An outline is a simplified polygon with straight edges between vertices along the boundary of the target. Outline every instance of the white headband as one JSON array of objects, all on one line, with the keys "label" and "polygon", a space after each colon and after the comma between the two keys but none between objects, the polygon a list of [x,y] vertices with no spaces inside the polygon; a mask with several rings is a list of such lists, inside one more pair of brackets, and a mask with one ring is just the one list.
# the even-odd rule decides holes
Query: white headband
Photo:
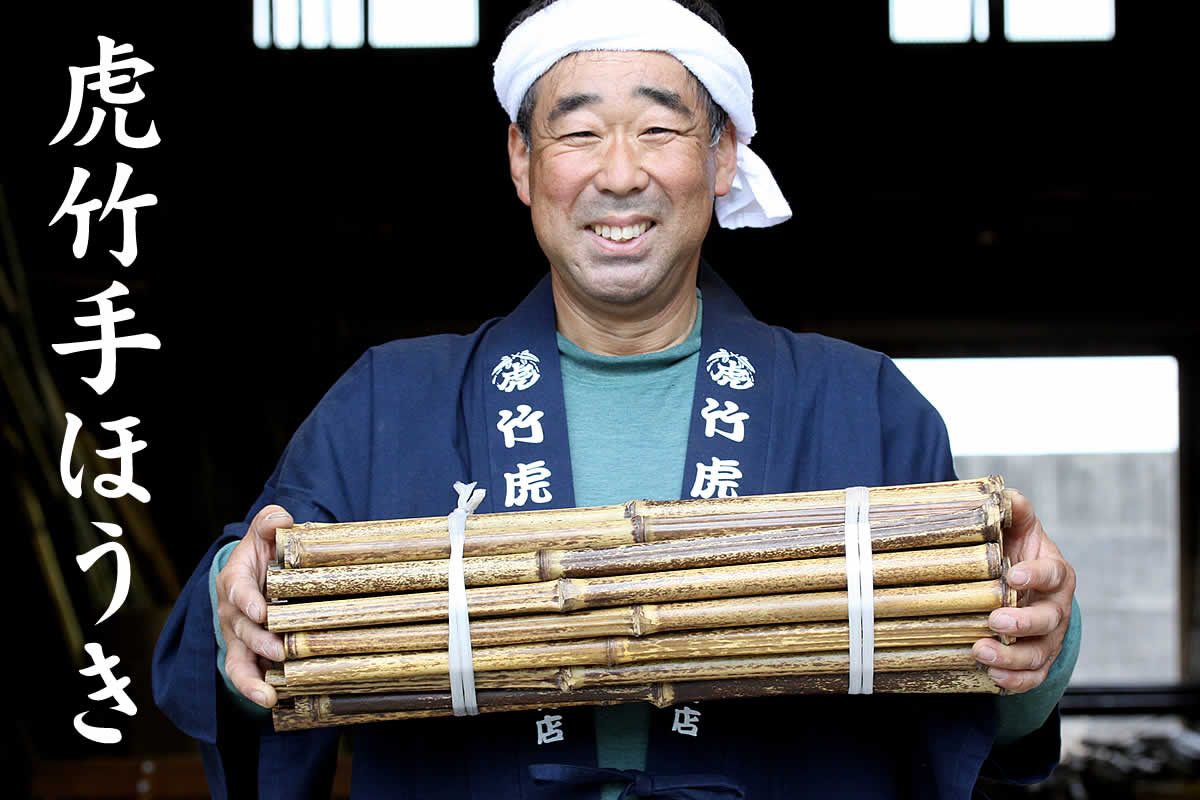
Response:
[{"label": "white headband", "polygon": [[507,37],[494,64],[494,86],[500,102],[513,122],[527,90],[562,57],[578,51],[657,51],[671,54],[693,73],[730,117],[738,135],[737,168],[731,192],[715,201],[718,223],[724,228],[768,227],[790,219],[791,211],[768,167],[747,145],[756,131],[752,107],[752,85],[748,66],[739,52],[714,28],[673,0],[559,0],[526,19]]}]

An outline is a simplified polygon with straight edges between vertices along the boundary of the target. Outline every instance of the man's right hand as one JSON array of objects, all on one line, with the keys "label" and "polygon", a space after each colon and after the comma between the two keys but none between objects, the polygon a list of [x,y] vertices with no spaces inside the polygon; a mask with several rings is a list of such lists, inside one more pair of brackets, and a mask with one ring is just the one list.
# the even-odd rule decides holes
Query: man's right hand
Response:
[{"label": "man's right hand", "polygon": [[239,693],[261,706],[271,709],[277,702],[276,691],[264,680],[267,667],[284,659],[282,637],[265,630],[266,600],[263,593],[268,565],[275,557],[275,533],[277,528],[292,526],[292,516],[279,505],[268,505],[258,512],[251,523],[248,532],[231,553],[227,562],[216,578],[217,610],[221,630],[227,649],[225,665],[226,673]]}]

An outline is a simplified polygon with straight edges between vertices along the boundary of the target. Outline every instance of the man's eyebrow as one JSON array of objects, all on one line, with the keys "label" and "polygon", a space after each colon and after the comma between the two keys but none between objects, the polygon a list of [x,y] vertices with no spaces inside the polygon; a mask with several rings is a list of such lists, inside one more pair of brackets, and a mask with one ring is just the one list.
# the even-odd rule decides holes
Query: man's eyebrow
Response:
[{"label": "man's eyebrow", "polygon": [[553,121],[560,117],[585,105],[602,102],[602,98],[598,94],[576,93],[559,98],[556,102],[548,117],[548,121]]},{"label": "man's eyebrow", "polygon": [[673,91],[657,87],[645,86],[639,86],[634,91],[635,96],[645,97],[671,110],[690,117],[694,116],[693,110],[685,104],[679,94]]}]

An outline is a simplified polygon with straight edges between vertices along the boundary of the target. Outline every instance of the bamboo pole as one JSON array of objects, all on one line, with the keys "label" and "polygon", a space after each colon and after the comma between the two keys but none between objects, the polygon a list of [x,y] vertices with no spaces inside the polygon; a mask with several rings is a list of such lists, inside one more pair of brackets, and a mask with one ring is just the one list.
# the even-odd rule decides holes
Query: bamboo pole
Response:
[{"label": "bamboo pole", "polygon": [[[393,547],[420,551],[424,548],[435,548],[435,544],[422,542],[446,542],[449,523],[444,515],[439,517],[344,523],[305,523],[277,530],[277,555],[287,567],[303,566],[305,548],[321,553],[320,545],[349,545],[362,550],[370,542],[370,549]],[[608,529],[616,533],[631,530],[624,505],[571,509],[558,509],[471,515],[466,520],[466,553],[471,554],[481,546],[472,540],[485,541],[493,537],[547,534],[550,540],[558,537],[569,539],[575,531],[588,534]],[[417,557],[440,557],[436,554]]]},{"label": "bamboo pole", "polygon": [[[557,528],[569,529],[579,524],[617,521],[628,517],[627,504],[559,509],[538,509],[468,515],[466,528],[470,533],[495,532],[511,532]],[[369,540],[372,535],[383,534],[390,536],[400,534],[419,538],[445,531],[447,524],[445,515],[428,517],[373,521],[327,523],[305,522],[284,530],[314,539],[352,537]]]},{"label": "bamboo pole", "polygon": [[[804,693],[847,693],[849,676],[828,674],[734,681],[697,681],[597,688],[570,693],[553,690],[515,691],[490,691],[478,693],[477,700],[481,711],[511,710],[515,706],[553,708],[566,700],[592,704],[643,701],[662,708],[680,703],[716,699],[731,699]],[[873,691],[881,693],[910,692],[914,690],[1000,694],[1001,690],[984,671],[973,669],[939,671],[883,673],[873,683]],[[411,710],[441,709],[449,716],[452,706],[449,692],[447,693],[397,694],[330,696],[327,709],[333,715]]]},{"label": "bamboo pole", "polygon": [[[266,681],[275,688],[280,698],[309,694],[404,692],[404,693],[449,692],[450,688],[448,674],[426,675],[369,682],[352,682],[334,681],[306,687],[292,687],[287,682],[283,668],[267,670]],[[477,674],[475,684],[477,689],[558,689],[560,684],[558,667],[536,667],[517,670],[498,670]]]},{"label": "bamboo pole", "polygon": [[[700,700],[763,697],[804,694],[845,694],[848,688],[849,676],[844,672],[724,680],[682,681],[600,687],[570,691],[498,692],[480,691],[477,696],[481,713],[534,710],[582,705],[602,705],[643,701],[662,707]],[[449,693],[444,692],[413,697],[403,694],[366,695],[358,701],[347,695],[300,696],[294,699],[293,705],[277,707],[273,715],[276,731],[447,716],[452,714]],[[968,693],[1005,694],[984,671],[974,668],[961,669],[884,672],[874,675],[874,693]]]},{"label": "bamboo pole", "polygon": [[[845,558],[835,557],[597,578],[564,578],[540,583],[471,588],[465,591],[469,612],[473,618],[561,612],[655,601],[666,602],[712,598],[843,589],[846,585]],[[278,632],[372,626],[443,619],[447,614],[447,592],[422,592],[407,594],[269,605],[267,629]],[[887,586],[997,579],[1001,570],[1000,547],[995,542],[981,545],[881,553],[872,558],[875,585]]]},{"label": "bamboo pole", "polygon": [[[329,695],[304,695],[295,697],[290,706],[278,706],[273,711],[273,725],[277,732],[301,730],[330,726],[360,724],[375,722],[450,716],[451,710],[433,706],[422,710],[376,714],[338,714],[331,712]],[[624,697],[629,699],[602,699],[598,700],[563,698],[555,692],[556,707],[592,705],[608,705],[639,700],[646,694],[643,690],[613,689],[610,693],[619,698]],[[499,707],[488,710],[503,711],[535,710],[543,708],[545,701],[534,694],[535,703],[512,706]],[[429,705],[437,701],[430,697]]]},{"label": "bamboo pole", "polygon": [[[471,647],[616,635],[634,635],[638,626],[636,620],[644,606],[625,606],[570,613],[470,620]],[[295,631],[283,635],[286,658],[293,659],[349,654],[414,651],[444,648],[448,646],[448,623],[438,623],[332,630]]]},{"label": "bamboo pole", "polygon": [[[727,513],[741,514],[763,509],[771,511],[789,507],[844,508],[844,489],[807,492],[767,494],[749,497],[669,501],[634,500],[625,504],[567,509],[540,509],[470,515],[467,520],[467,538],[476,533],[514,532],[573,527],[581,521],[593,522],[612,521],[635,516],[658,518]],[[996,475],[982,478],[870,488],[872,508],[893,505],[926,507],[939,504],[967,504],[980,502],[990,495],[999,495],[1004,488],[1003,479]],[[374,521],[327,523],[304,522],[278,532],[287,536],[317,539],[358,538],[365,541],[376,535],[390,536],[405,535],[419,538],[444,532],[446,516]],[[738,507],[732,512],[721,511],[733,507],[730,501]]]},{"label": "bamboo pole", "polygon": [[[513,644],[617,636],[639,636],[672,631],[841,620],[848,618],[846,591],[835,591],[626,606],[569,613],[475,620],[471,622],[472,647],[490,647]],[[435,623],[326,631],[300,631],[283,635],[287,658],[443,649],[448,646],[448,624]],[[1006,583],[1000,580],[926,586],[877,588],[874,593],[874,614],[877,619],[988,612],[1005,604]]]},{"label": "bamboo pole", "polygon": [[[632,501],[629,515],[659,520],[677,517],[698,517],[722,514],[756,514],[784,512],[794,507],[812,509],[845,509],[844,489],[811,492],[756,495],[716,500]],[[909,508],[915,511],[939,507],[949,508],[983,504],[989,497],[1003,498],[1003,479],[998,476],[989,476],[979,479],[869,488],[871,508]],[[1006,517],[1011,515],[1010,506]]]},{"label": "bamboo pole", "polygon": [[[472,649],[472,661],[476,676],[491,670],[510,670],[543,666],[604,665],[608,666],[670,660],[708,659],[742,655],[787,654],[845,650],[849,647],[849,626],[847,622],[819,622],[794,625],[776,625],[661,634],[647,638],[619,637]],[[290,690],[321,683],[378,683],[398,678],[448,673],[449,654],[444,650],[392,654],[337,656],[284,662],[283,671]],[[876,649],[971,643],[991,635],[985,614],[877,620],[874,627]]]},{"label": "bamboo pole", "polygon": [[[464,554],[469,557],[537,552],[541,547],[559,550],[590,550],[673,540],[715,537],[759,531],[791,532],[824,543],[826,555],[838,552],[845,512],[839,509],[827,513],[787,510],[774,514],[727,514],[694,518],[677,517],[656,521],[640,517],[577,526],[567,529],[524,530],[479,533],[465,540]],[[285,570],[444,559],[449,555],[448,535],[445,531],[424,537],[374,535],[370,538],[313,539],[293,535],[280,555]],[[998,540],[1003,513],[1000,503],[993,499],[975,507],[942,509],[916,515],[907,510],[891,515],[880,509],[872,516],[873,539],[894,549],[938,544]],[[966,539],[941,529],[957,526],[973,529]],[[908,540],[899,528],[907,526]]]},{"label": "bamboo pole", "polygon": [[[632,501],[624,506],[607,506],[577,509],[511,512],[467,517],[465,554],[523,552],[543,545],[526,545],[514,551],[502,543],[543,536],[543,544],[571,538],[593,529],[607,529],[611,537],[634,535],[634,540],[593,546],[610,546],[638,541],[634,519],[657,529],[663,536],[671,528],[690,524],[681,518],[695,517],[694,527],[759,527],[782,524],[795,527],[837,523],[837,511],[844,508],[844,490],[702,500],[672,501]],[[284,566],[290,568],[373,562],[359,560],[374,550],[380,560],[410,560],[445,557],[447,550],[445,517],[404,520],[326,524],[307,523],[277,531],[277,551]],[[969,509],[992,501],[998,508],[1005,526],[1012,512],[1000,478],[994,476],[977,480],[871,488],[872,524],[883,521],[885,515],[900,516]]]},{"label": "bamboo pole", "polygon": [[[802,675],[849,673],[849,654],[845,652],[832,652],[717,658],[639,663],[614,666],[571,666],[560,669],[560,688],[571,690],[606,685],[619,685],[667,681],[724,680]],[[874,673],[958,669],[976,669],[978,665],[970,645],[884,649],[874,653]]]},{"label": "bamboo pole", "polygon": [[[495,671],[477,673],[477,689],[538,689],[555,688],[562,691],[661,680],[775,680],[786,676],[844,674],[848,671],[849,655],[844,652],[683,660],[614,666],[578,666]],[[447,674],[408,677],[389,680],[358,682],[334,681],[301,687],[289,687],[282,669],[268,670],[267,678],[281,698],[317,694],[352,693],[449,692],[449,679]],[[877,685],[882,673],[910,671],[937,673],[942,670],[980,669],[969,646],[957,647],[892,649],[877,651],[874,656]],[[667,679],[647,676],[668,675]],[[922,690],[915,685],[911,691]]]},{"label": "bamboo pole", "polygon": [[[463,559],[466,586],[530,583],[565,577],[591,577],[842,555],[844,551],[844,526],[838,525],[804,529],[786,528],[751,529],[729,534],[717,529],[703,530],[704,538],[674,538],[692,533],[680,527],[666,533],[663,540],[609,547],[607,528],[595,538],[580,538],[550,549]],[[398,593],[446,588],[448,560],[404,560],[387,563],[372,563],[293,569],[270,567],[266,581],[266,595],[272,599],[361,594]],[[873,551],[881,552],[999,540],[1000,513],[994,505],[963,512],[882,522],[871,530]],[[418,553],[414,550],[381,552],[370,549],[357,558],[362,562]],[[514,539],[506,548],[532,546]],[[442,550],[448,547],[444,536],[438,545]],[[571,549],[575,544],[599,549]],[[298,543],[295,553],[305,552]]]},{"label": "bamboo pole", "polygon": [[[542,690],[569,691],[571,685],[580,684],[588,690],[604,690],[607,676],[628,677],[627,683],[636,681],[636,674],[628,674],[640,665],[607,668],[579,666],[559,668],[542,667],[530,669],[483,672],[476,676],[476,690]],[[305,696],[339,694],[376,694],[444,693],[449,707],[450,678],[446,674],[408,677],[382,681],[353,683],[345,682],[316,683],[303,687],[288,687],[282,668],[267,671],[267,679],[282,700]],[[779,666],[778,659],[762,669],[769,677],[743,677],[727,680],[718,675],[702,680],[726,687],[724,695],[707,698],[700,694],[691,695],[690,699],[715,699],[740,696],[731,692],[742,681],[778,682],[798,678],[820,677],[834,692],[847,692],[847,656],[841,674],[836,671],[837,661],[831,662],[820,654],[800,654],[806,657],[785,661],[784,668],[795,670],[798,664],[799,674],[770,675],[770,669]],[[927,669],[911,672],[913,676],[931,675],[929,683],[917,682],[900,691],[918,692],[959,691],[953,688],[942,688],[938,676],[949,674],[956,675],[966,671],[976,672],[986,678],[960,691],[989,691],[1002,693],[979,664],[958,657],[950,667]],[[893,671],[875,674],[874,687],[888,684]],[[701,681],[687,681],[686,686],[701,687]],[[756,666],[752,664],[744,667],[751,670]],[[605,669],[604,676],[596,672]],[[680,661],[674,665],[678,672]],[[700,662],[682,662],[704,665]],[[736,661],[743,665],[744,658]]]}]

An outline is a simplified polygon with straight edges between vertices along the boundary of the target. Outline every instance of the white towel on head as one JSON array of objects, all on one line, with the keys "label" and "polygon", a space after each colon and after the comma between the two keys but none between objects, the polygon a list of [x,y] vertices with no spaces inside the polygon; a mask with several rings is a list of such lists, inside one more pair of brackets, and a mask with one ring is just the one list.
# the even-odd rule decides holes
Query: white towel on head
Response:
[{"label": "white towel on head", "polygon": [[673,0],[560,0],[526,19],[506,39],[494,64],[494,87],[501,104],[514,122],[523,97],[534,82],[564,56],[578,51],[659,51],[671,54],[689,69],[728,114],[738,134],[737,169],[732,190],[714,203],[719,224],[726,228],[771,226],[789,219],[792,212],[767,165],[747,146],[757,130],[752,108],[753,89],[749,69],[742,55],[714,28]]}]

